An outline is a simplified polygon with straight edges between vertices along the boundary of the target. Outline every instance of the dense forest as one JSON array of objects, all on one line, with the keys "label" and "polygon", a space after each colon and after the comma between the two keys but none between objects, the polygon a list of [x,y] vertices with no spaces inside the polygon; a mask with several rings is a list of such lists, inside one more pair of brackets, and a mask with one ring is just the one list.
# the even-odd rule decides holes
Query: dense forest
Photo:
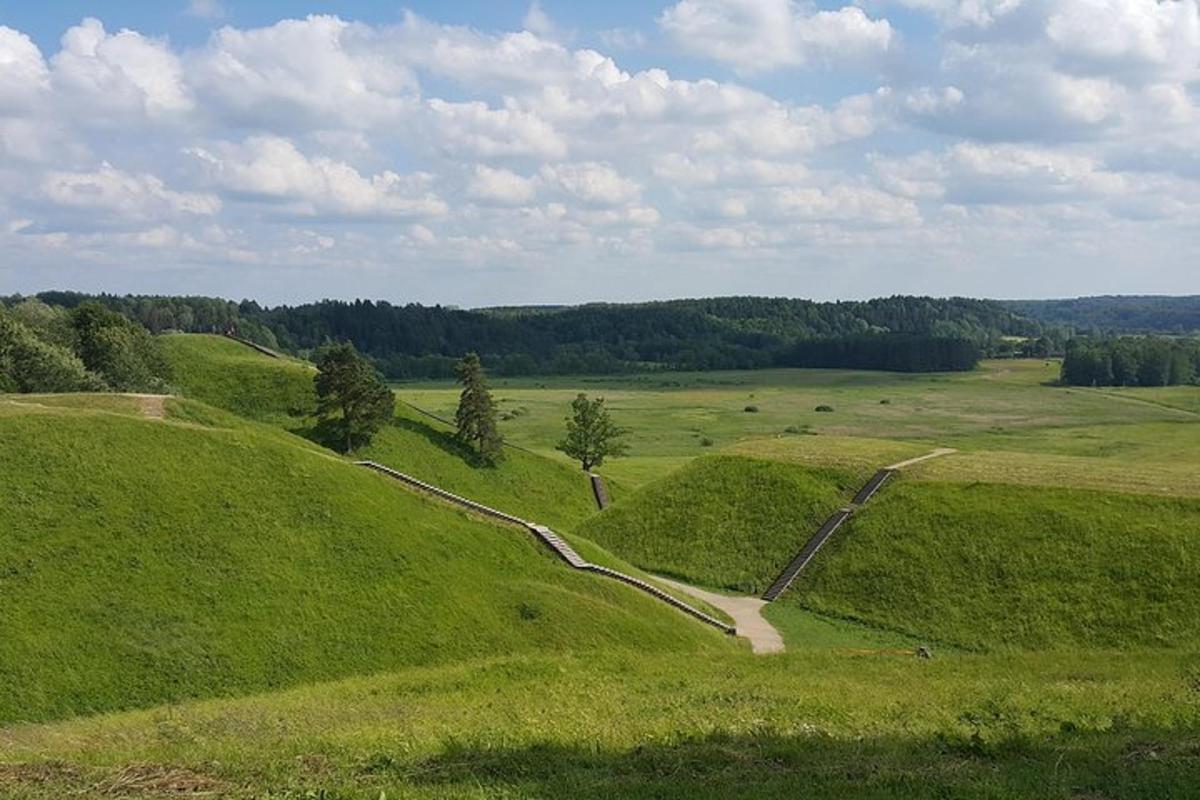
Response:
[{"label": "dense forest", "polygon": [[1062,381],[1068,385],[1085,386],[1163,386],[1193,383],[1200,374],[1200,343],[1193,340],[1172,339],[1163,337],[1120,337],[1103,339],[1077,338],[1068,343],[1062,367]]},{"label": "dense forest", "polygon": [[1077,331],[1095,334],[1187,334],[1200,332],[1200,295],[1175,297],[1167,296],[1107,296],[1052,300],[1016,301],[1004,301],[1003,306],[1023,316],[1048,324],[1069,326]]},{"label": "dense forest", "polygon": [[330,341],[349,341],[372,358],[383,373],[392,379],[452,377],[454,362],[465,352],[478,351],[489,370],[498,375],[594,374],[656,369],[700,370],[764,368],[774,366],[818,366],[917,371],[970,369],[984,355],[1046,355],[1061,351],[1068,332],[1027,319],[995,302],[960,298],[891,297],[865,301],[823,303],[783,298],[735,297],[628,304],[464,310],[446,307],[364,301],[325,301],[297,306],[263,307],[252,301],[234,302],[204,297],[91,296],[49,291],[38,296],[44,302],[69,308],[92,299],[145,325],[150,331],[235,332],[269,347],[305,354]]},{"label": "dense forest", "polygon": [[166,388],[167,366],[154,339],[142,325],[96,302],[84,302],[69,310],[29,298],[0,309],[0,392],[47,393],[82,391],[162,391]]}]

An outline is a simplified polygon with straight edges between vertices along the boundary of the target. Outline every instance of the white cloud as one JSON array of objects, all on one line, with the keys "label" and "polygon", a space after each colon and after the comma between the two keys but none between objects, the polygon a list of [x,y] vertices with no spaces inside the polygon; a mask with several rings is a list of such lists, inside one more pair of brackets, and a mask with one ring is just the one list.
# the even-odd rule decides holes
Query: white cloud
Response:
[{"label": "white cloud", "polygon": [[182,214],[210,216],[220,211],[222,204],[217,196],[209,193],[181,192],[169,189],[161,179],[149,174],[130,174],[105,163],[96,170],[89,172],[68,172],[54,171],[47,173],[42,182],[41,191],[46,198],[60,206],[91,211],[131,220],[153,220]]},{"label": "white cloud", "polygon": [[433,177],[423,174],[401,175],[389,170],[366,178],[350,165],[323,157],[308,158],[289,140],[278,137],[252,137],[240,145],[225,143],[213,149],[195,148],[188,151],[205,165],[213,182],[223,189],[260,199],[283,203],[292,213],[311,216],[328,215],[371,218],[440,216],[448,211],[445,202],[428,190]]},{"label": "white cloud", "polygon": [[481,164],[475,166],[474,175],[468,186],[467,191],[468,197],[488,203],[494,203],[504,205],[521,205],[530,202],[537,193],[533,181],[506,169],[498,169]]},{"label": "white cloud", "polygon": [[608,164],[590,162],[586,163],[566,163],[544,166],[540,173],[541,178],[548,184],[558,188],[567,194],[589,205],[614,206],[636,201],[641,196],[641,188],[636,182],[621,175]]},{"label": "white cloud", "polygon": [[887,51],[893,45],[895,33],[888,21],[870,19],[859,7],[851,5],[835,10],[822,10],[790,0],[681,0],[661,13],[659,24],[684,51],[726,63],[745,73],[761,72],[782,67],[843,63],[867,60]]},{"label": "white cloud", "polygon": [[0,115],[20,113],[29,109],[48,88],[49,73],[41,52],[28,36],[11,28],[0,26]]},{"label": "white cloud", "polygon": [[85,121],[112,124],[127,122],[124,115],[131,111],[139,111],[151,118],[161,118],[191,111],[194,103],[179,59],[164,42],[149,39],[134,31],[124,30],[109,35],[100,21],[89,18],[64,33],[61,50],[52,58],[52,82],[61,102],[69,104],[61,110],[73,112]]}]

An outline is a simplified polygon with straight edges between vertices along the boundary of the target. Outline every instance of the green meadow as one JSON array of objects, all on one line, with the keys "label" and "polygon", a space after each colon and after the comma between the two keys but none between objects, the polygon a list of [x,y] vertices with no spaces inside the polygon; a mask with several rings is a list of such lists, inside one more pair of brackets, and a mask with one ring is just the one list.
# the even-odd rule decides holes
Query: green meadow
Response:
[{"label": "green meadow", "polygon": [[[966,374],[905,375],[823,370],[654,374],[494,381],[509,447],[501,464],[481,468],[460,449],[449,428],[416,409],[452,417],[458,390],[446,383],[397,384],[397,414],[365,451],[346,459],[323,447],[312,421],[311,366],[293,359],[271,359],[219,336],[169,335],[161,341],[174,370],[160,420],[141,398],[120,395],[0,396],[0,798],[217,796],[243,799],[526,798],[1191,798],[1200,791],[1200,388],[1095,390],[1058,387],[1052,361],[994,361]],[[651,579],[658,574],[730,595],[758,594],[832,510],[844,505],[875,470],[937,449],[955,450],[906,467],[820,551],[789,592],[762,612],[788,649],[767,657],[623,584],[569,569],[520,530],[460,511],[350,463],[367,457],[486,504],[552,526],[590,560]],[[585,475],[555,449],[570,400],[579,392],[603,396],[629,435],[630,455],[602,465],[616,502],[598,512]]]}]

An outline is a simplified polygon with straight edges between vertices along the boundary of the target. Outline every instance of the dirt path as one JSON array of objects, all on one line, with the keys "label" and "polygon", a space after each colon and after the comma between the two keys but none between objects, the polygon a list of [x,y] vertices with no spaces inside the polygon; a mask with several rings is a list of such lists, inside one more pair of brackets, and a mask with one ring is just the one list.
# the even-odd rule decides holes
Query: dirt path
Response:
[{"label": "dirt path", "polygon": [[725,612],[734,619],[738,637],[749,639],[754,654],[766,654],[783,652],[785,648],[781,634],[762,616],[761,610],[768,603],[756,597],[740,596],[729,596],[706,591],[692,586],[667,579],[660,576],[655,576],[656,581],[693,596]]},{"label": "dirt path", "polygon": [[139,394],[133,393],[126,396],[134,398],[138,401],[139,410],[146,418],[161,420],[165,419],[165,401],[170,395],[144,394]]},{"label": "dirt path", "polygon": [[937,448],[929,453],[888,466],[886,469],[893,470],[897,470],[920,463],[924,461],[958,452],[955,448]]}]

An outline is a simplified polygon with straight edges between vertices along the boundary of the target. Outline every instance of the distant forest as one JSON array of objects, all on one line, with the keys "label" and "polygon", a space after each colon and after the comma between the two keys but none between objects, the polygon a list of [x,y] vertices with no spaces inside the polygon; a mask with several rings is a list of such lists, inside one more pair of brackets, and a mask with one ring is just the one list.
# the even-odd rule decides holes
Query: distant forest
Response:
[{"label": "distant forest", "polygon": [[1068,342],[1062,367],[1062,382],[1069,385],[1086,386],[1133,386],[1156,387],[1187,384],[1194,382],[1200,374],[1200,341],[1152,336],[1141,337],[1127,336],[1117,338],[1097,339],[1082,337]]},{"label": "distant forest", "polygon": [[1020,301],[1002,301],[1005,307],[1021,315],[1047,324],[1068,326],[1081,333],[1102,334],[1190,334],[1200,332],[1200,295],[1175,297],[1165,296],[1105,296],[1071,299]]},{"label": "distant forest", "polygon": [[387,378],[450,378],[455,361],[467,352],[478,351],[488,369],[497,375],[600,374],[658,369],[702,370],[780,367],[834,367],[916,372],[971,370],[981,357],[1000,355],[1048,355],[1061,352],[1070,330],[1031,320],[995,301],[900,296],[863,301],[821,303],[797,299],[736,297],[646,303],[466,310],[437,306],[364,301],[325,301],[297,306],[264,307],[253,301],[234,302],[206,297],[92,296],[68,292],[45,292],[36,296],[45,303],[70,309],[92,299],[143,324],[149,331],[230,332],[267,346],[303,355],[332,341],[349,341],[371,357]]}]

